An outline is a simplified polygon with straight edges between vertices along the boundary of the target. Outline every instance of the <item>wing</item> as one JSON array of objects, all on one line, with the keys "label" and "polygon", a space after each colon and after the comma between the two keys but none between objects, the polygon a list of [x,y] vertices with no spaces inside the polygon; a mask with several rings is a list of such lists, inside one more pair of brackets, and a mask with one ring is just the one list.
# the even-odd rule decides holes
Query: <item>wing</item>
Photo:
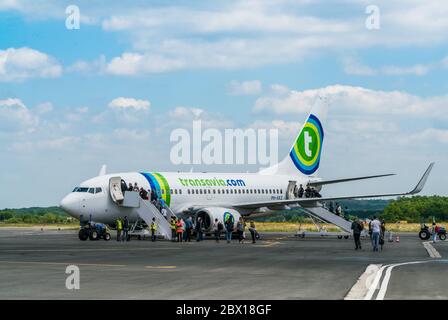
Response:
[{"label": "wing", "polygon": [[346,178],[342,179],[328,180],[312,181],[308,184],[313,187],[324,185],[353,181],[383,177],[392,176],[396,174],[383,174],[381,175],[364,176],[360,177]]},{"label": "wing", "polygon": [[234,208],[249,209],[253,209],[265,207],[272,207],[288,205],[297,204],[304,206],[313,206],[317,202],[348,199],[369,198],[385,197],[398,196],[404,196],[416,194],[422,191],[423,188],[434,165],[434,163],[431,163],[421,178],[416,186],[411,191],[402,193],[373,194],[367,195],[356,195],[342,196],[319,198],[301,198],[286,200],[271,201],[251,203],[245,203],[237,204],[233,205]]}]

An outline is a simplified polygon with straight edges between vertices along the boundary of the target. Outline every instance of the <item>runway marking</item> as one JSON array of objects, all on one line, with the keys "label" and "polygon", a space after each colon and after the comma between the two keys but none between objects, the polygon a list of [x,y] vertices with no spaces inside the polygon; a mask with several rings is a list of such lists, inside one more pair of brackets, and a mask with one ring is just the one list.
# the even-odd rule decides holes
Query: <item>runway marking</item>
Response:
[{"label": "runway marking", "polygon": [[257,247],[271,247],[279,244],[281,243],[276,241],[274,242],[266,241],[266,244],[256,245],[254,246]]},{"label": "runway marking", "polygon": [[369,291],[369,288],[374,284],[369,282],[380,270],[382,266],[381,264],[370,264],[366,269],[363,274],[362,273],[355,284],[347,294],[344,298],[344,300],[360,300],[364,299]]},{"label": "runway marking", "polygon": [[442,257],[438,251],[433,247],[430,241],[426,241],[428,242],[423,242],[423,246],[424,246],[428,253],[431,258],[438,259],[442,258]]},{"label": "runway marking", "polygon": [[[383,300],[387,292],[389,282],[394,268],[407,265],[421,264],[433,262],[444,262],[448,260],[424,260],[422,261],[415,261],[400,263],[390,264],[382,266],[380,265],[369,265],[364,273],[363,273],[355,284],[344,298],[344,300],[373,300],[376,292],[378,291],[375,300]],[[367,282],[375,276],[371,284]],[[386,272],[382,281],[381,281],[384,271]]]},{"label": "runway marking", "polygon": [[146,269],[175,269],[178,267],[174,266],[145,266]]},{"label": "runway marking", "polygon": [[117,267],[121,268],[122,267],[126,267],[127,265],[104,264],[95,264],[83,263],[63,262],[51,262],[31,261],[0,261],[0,264],[4,263],[5,264],[27,264],[36,265],[34,264],[43,265],[70,265],[85,266],[106,267]]}]

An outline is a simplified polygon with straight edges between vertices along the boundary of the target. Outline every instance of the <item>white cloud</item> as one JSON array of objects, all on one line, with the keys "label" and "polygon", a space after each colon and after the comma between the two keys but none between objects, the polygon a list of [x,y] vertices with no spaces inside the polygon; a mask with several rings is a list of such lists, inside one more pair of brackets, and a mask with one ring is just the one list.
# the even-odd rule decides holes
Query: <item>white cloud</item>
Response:
[{"label": "white cloud", "polygon": [[228,91],[230,95],[236,95],[234,96],[243,95],[257,95],[261,93],[262,91],[262,85],[261,81],[257,80],[247,81],[239,82],[241,81],[232,80],[234,81],[231,81],[228,87]]},{"label": "white cloud", "polygon": [[190,118],[199,119],[205,110],[198,108],[191,108],[182,106],[178,106],[173,110],[169,112],[169,116],[173,118],[177,118],[178,119],[187,117]]},{"label": "white cloud", "polygon": [[361,112],[369,114],[388,115],[424,116],[428,118],[444,118],[448,117],[447,107],[448,105],[448,96],[419,97],[405,92],[397,91],[388,91],[374,90],[361,87],[338,85],[334,85],[318,89],[313,89],[301,91],[291,90],[285,94],[281,95],[264,96],[257,99],[253,108],[254,112],[269,111],[279,114],[298,114],[308,112],[319,96],[325,96],[329,99],[331,108],[337,108],[339,113],[346,113]]},{"label": "white cloud", "polygon": [[405,75],[413,75],[420,76],[425,75],[431,70],[431,66],[427,65],[417,64],[419,65],[410,66],[410,67],[388,66],[382,67],[381,72],[386,75],[396,75],[400,76]]},{"label": "white cloud", "polygon": [[131,98],[120,97],[115,99],[114,99],[109,103],[109,107],[115,110],[124,110],[143,111],[148,111],[150,108],[151,103],[147,100],[142,100]]},{"label": "white cloud", "polygon": [[0,100],[0,131],[13,131],[22,130],[30,132],[34,131],[38,124],[39,120],[24,104],[20,99],[14,98],[9,98],[4,100]]},{"label": "white cloud", "polygon": [[45,114],[51,112],[53,109],[53,104],[50,102],[45,102],[38,105],[37,104],[36,110],[38,114]]},{"label": "white cloud", "polygon": [[24,47],[22,48],[9,48],[5,50],[0,50],[0,82],[9,82],[22,81],[31,78],[52,78],[60,76],[62,72],[62,68],[58,62],[53,58],[42,52]]},{"label": "white cloud", "polygon": [[100,74],[104,72],[106,67],[106,59],[104,55],[100,55],[98,59],[91,61],[78,60],[70,66],[66,67],[66,71],[69,72],[75,72],[85,74],[91,74],[100,73]]},{"label": "white cloud", "polygon": [[352,57],[346,57],[343,61],[344,72],[347,74],[351,75],[372,76],[377,74],[377,71],[370,67],[361,63],[359,60]]},{"label": "white cloud", "polygon": [[130,75],[152,73],[157,73],[171,71],[183,68],[185,64],[182,60],[169,58],[159,55],[131,53],[124,53],[119,57],[114,58],[106,65],[106,71],[111,74],[118,75]]}]

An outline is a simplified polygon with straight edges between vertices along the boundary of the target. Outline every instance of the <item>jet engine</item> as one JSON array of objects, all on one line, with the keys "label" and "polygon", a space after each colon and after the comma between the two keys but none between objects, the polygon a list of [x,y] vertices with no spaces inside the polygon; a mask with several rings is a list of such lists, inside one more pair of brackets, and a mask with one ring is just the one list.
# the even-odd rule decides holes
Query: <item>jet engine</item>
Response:
[{"label": "jet engine", "polygon": [[205,231],[211,231],[212,226],[216,218],[217,220],[223,223],[229,218],[233,221],[235,227],[241,215],[237,210],[221,207],[211,207],[209,208],[202,208],[197,212],[195,217],[196,221],[200,216],[202,219]]}]

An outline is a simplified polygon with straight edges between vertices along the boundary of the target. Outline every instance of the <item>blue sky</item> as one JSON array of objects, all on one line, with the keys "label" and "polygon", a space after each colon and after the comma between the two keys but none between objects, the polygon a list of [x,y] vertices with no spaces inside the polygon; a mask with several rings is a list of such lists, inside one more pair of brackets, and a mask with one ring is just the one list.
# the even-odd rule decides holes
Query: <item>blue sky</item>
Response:
[{"label": "blue sky", "polygon": [[[329,178],[388,172],[397,172],[399,176],[373,183],[348,184],[342,188],[330,188],[327,194],[343,194],[362,191],[403,191],[411,186],[430,161],[438,162],[424,194],[446,194],[448,143],[448,33],[448,6],[436,1],[376,1],[380,19],[380,29],[368,30],[365,26],[367,1],[339,0],[333,2],[304,0],[256,1],[129,1],[50,1],[0,0],[0,156],[2,189],[0,196],[0,208],[54,205],[79,182],[95,175],[104,162],[110,171],[155,170],[190,170],[191,166],[175,166],[168,161],[171,145],[168,137],[174,128],[191,128],[193,119],[201,119],[204,125],[222,130],[226,128],[278,128],[280,136],[280,158],[286,153],[301,123],[318,95],[327,95],[331,102],[326,128],[327,132],[320,175]],[[65,7],[73,4],[80,8],[80,30],[67,30]],[[194,166],[194,170],[239,171],[257,171],[257,166],[215,166]]]}]

